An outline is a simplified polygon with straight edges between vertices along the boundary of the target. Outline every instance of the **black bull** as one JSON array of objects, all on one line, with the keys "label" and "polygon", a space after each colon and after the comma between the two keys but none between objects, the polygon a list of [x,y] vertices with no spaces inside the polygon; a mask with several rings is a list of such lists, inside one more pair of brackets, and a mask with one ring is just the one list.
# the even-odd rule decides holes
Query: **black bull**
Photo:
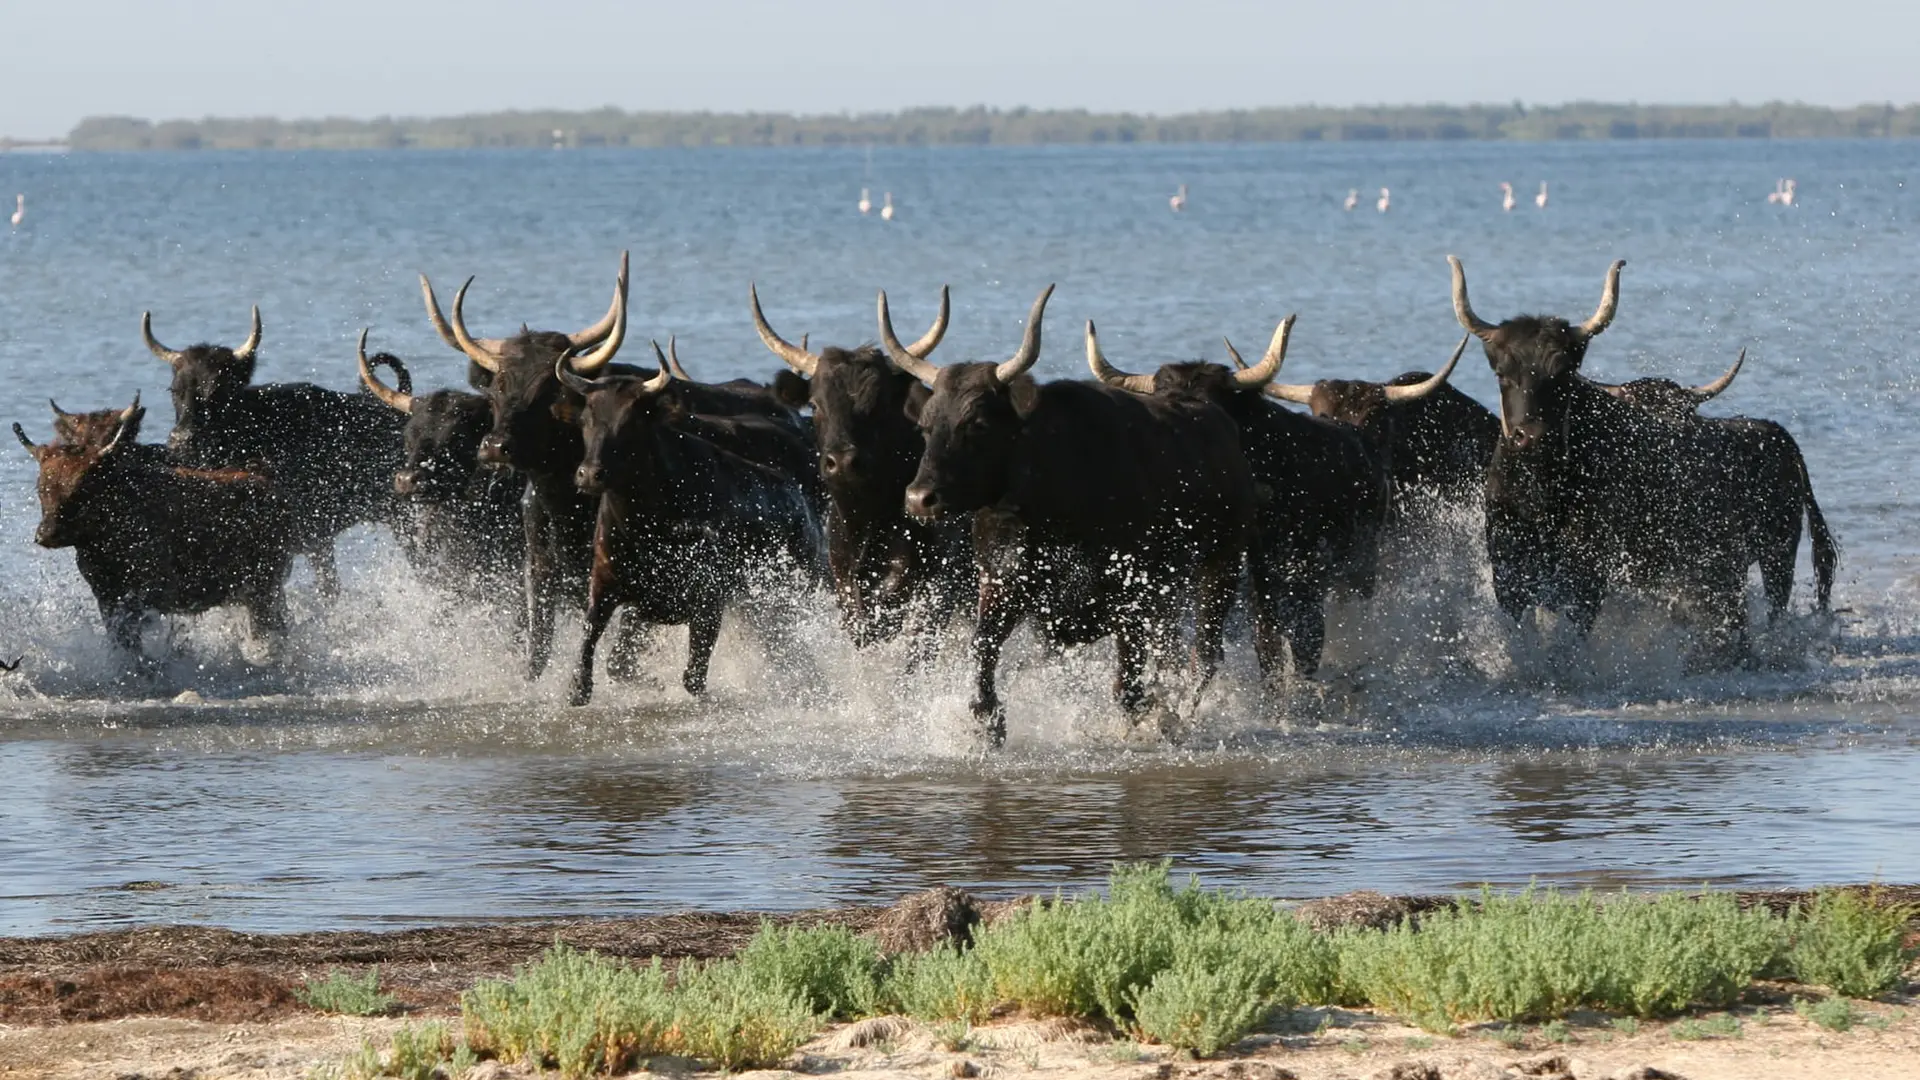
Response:
[{"label": "black bull", "polygon": [[1804,516],[1810,538],[1818,609],[1828,611],[1838,556],[1837,546],[1814,495],[1804,456],[1791,434],[1776,421],[1746,417],[1701,417],[1696,408],[1725,391],[1744,364],[1744,349],[1729,370],[1712,383],[1688,388],[1667,379],[1645,378],[1618,385],[1596,384],[1618,397],[1675,423],[1712,425],[1726,435],[1732,452],[1713,461],[1742,495],[1750,560],[1759,564],[1771,619],[1778,619],[1788,611]]},{"label": "black bull", "polygon": [[1087,341],[1087,364],[1104,383],[1133,392],[1215,404],[1235,421],[1259,496],[1246,559],[1252,591],[1257,660],[1266,679],[1283,674],[1290,651],[1295,672],[1315,675],[1325,642],[1325,598],[1336,584],[1371,593],[1387,501],[1387,482],[1379,459],[1353,427],[1297,414],[1265,399],[1283,362],[1293,317],[1278,326],[1260,363],[1237,372],[1217,363],[1187,362],[1162,365],[1153,375],[1131,375],[1114,367],[1106,359],[1090,326]]},{"label": "black bull", "polygon": [[344,393],[306,383],[252,384],[261,329],[258,307],[254,308],[250,336],[238,350],[204,343],[182,350],[169,349],[153,338],[150,313],[142,317],[142,333],[149,350],[172,367],[171,393],[177,419],[168,446],[183,464],[206,468],[263,466],[294,512],[289,521],[294,549],[309,556],[321,594],[329,597],[338,590],[331,545],[335,534],[360,522],[394,522],[401,509],[389,481],[401,457],[404,421],[366,393]]},{"label": "black bull", "polygon": [[1671,423],[1610,394],[1579,375],[1590,339],[1605,330],[1616,312],[1621,261],[1611,266],[1599,308],[1577,327],[1558,317],[1516,316],[1496,325],[1478,318],[1469,304],[1463,267],[1452,257],[1455,311],[1462,325],[1480,338],[1501,390],[1503,435],[1490,466],[1487,489],[1487,541],[1497,601],[1516,620],[1535,604],[1563,613],[1583,635],[1591,627],[1606,593],[1621,585],[1657,590],[1690,611],[1706,646],[1693,663],[1703,667],[1727,666],[1748,656],[1743,587],[1749,562],[1740,491],[1714,462],[1728,460],[1738,449],[1723,428]]},{"label": "black bull", "polygon": [[1026,373],[1040,354],[1042,316],[1051,287],[1034,302],[1020,350],[1004,364],[970,363],[939,367],[908,352],[893,334],[883,293],[878,303],[882,342],[890,358],[933,390],[915,412],[927,446],[906,496],[907,511],[925,520],[971,512],[978,576],[978,617],[973,638],[976,684],[972,707],[997,742],[1006,726],[995,682],[1000,648],[1020,620],[1032,615],[1047,638],[1070,645],[1115,636],[1119,663],[1114,692],[1124,708],[1135,712],[1148,704],[1144,680],[1149,653],[1166,649],[1186,609],[1195,607],[1195,653],[1202,681],[1221,659],[1224,619],[1231,605],[1253,512],[1253,485],[1234,421],[1211,403],[1180,399],[1146,398],[1090,381],[1036,382]]},{"label": "black bull", "polygon": [[[474,339],[465,328],[463,313],[464,297],[471,278],[456,295],[449,319],[442,316],[427,279],[421,281],[429,317],[444,340],[489,374],[487,392],[492,408],[492,428],[480,445],[480,459],[488,464],[509,466],[527,477],[528,491],[522,504],[527,556],[525,583],[528,614],[528,676],[538,678],[550,658],[555,614],[561,604],[579,610],[585,603],[598,499],[581,493],[574,482],[585,451],[580,424],[583,397],[556,378],[554,365],[565,356],[572,370],[588,378],[605,374],[644,375],[642,369],[610,363],[624,339],[627,322],[628,257],[623,253],[613,301],[601,321],[573,334],[526,330],[508,339]],[[769,397],[674,381],[671,392],[684,398],[688,412],[727,413],[769,408]],[[633,675],[641,623],[627,619],[608,666],[616,678]]]},{"label": "black bull", "polygon": [[[964,519],[930,523],[906,516],[903,502],[926,444],[907,411],[924,403],[929,391],[872,345],[850,350],[830,346],[817,353],[788,342],[772,329],[762,312],[755,288],[750,287],[751,309],[761,340],[792,369],[780,373],[773,386],[790,407],[812,406],[820,478],[826,493],[826,541],[828,565],[845,629],[858,648],[890,639],[909,627],[917,640],[914,660],[922,660],[963,597],[975,588]],[[944,337],[950,314],[949,294],[943,287],[939,312],[931,329],[905,350],[924,360]]]},{"label": "black bull", "polygon": [[241,470],[200,470],[177,465],[163,447],[137,443],[143,411],[137,399],[128,409],[80,417],[82,424],[68,427],[80,440],[37,447],[16,423],[13,431],[39,464],[38,492],[43,510],[35,541],[48,548],[74,547],[78,569],[92,592],[112,642],[145,665],[140,639],[142,625],[150,614],[191,614],[230,604],[243,605],[249,614],[249,634],[276,649],[286,631],[284,585],[294,552],[293,508],[263,474]]}]

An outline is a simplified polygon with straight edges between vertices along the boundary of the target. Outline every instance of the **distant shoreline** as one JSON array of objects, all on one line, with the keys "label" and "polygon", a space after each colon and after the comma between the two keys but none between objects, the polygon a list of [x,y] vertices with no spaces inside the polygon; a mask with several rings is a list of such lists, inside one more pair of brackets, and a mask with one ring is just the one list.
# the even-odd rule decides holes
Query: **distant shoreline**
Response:
[{"label": "distant shoreline", "polygon": [[157,122],[129,117],[88,117],[63,142],[0,139],[0,149],[72,151],[557,148],[595,147],[1060,145],[1427,141],[1576,141],[1688,138],[1895,138],[1920,136],[1920,106],[1867,105],[1842,109],[1783,103],[1687,106],[1586,103],[1540,106],[1513,105],[1326,107],[1309,106],[1155,115],[1067,110],[922,108],[882,114],[799,116],[786,114],[630,112],[612,108],[589,111],[514,111],[439,118],[314,119],[214,118]]}]

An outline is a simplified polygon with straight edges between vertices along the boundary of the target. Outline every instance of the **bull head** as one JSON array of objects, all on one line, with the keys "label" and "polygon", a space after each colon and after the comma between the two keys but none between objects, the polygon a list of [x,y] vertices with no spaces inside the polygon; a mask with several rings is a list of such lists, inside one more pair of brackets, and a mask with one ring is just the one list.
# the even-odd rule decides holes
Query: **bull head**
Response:
[{"label": "bull head", "polygon": [[[1278,325],[1260,364],[1250,367],[1244,364],[1229,342],[1227,347],[1238,367],[1232,377],[1237,388],[1252,391],[1264,386],[1277,375],[1283,362],[1289,337],[1298,315],[1290,315]],[[1093,373],[1102,383],[1135,393],[1152,394],[1155,388],[1155,375],[1127,374],[1106,361],[1097,339],[1094,323],[1090,319],[1086,327],[1086,351],[1088,364]]]},{"label": "bull head", "polygon": [[[173,350],[161,344],[153,335],[151,325],[151,311],[143,312],[141,330],[145,344],[156,357],[176,367],[187,357],[187,350]],[[251,312],[251,329],[248,337],[238,349],[231,350],[235,359],[244,362],[251,362],[262,339],[262,322],[259,307],[254,305]]]},{"label": "bull head", "polygon": [[[766,320],[757,296],[757,286],[750,282],[750,305],[756,328],[763,343],[796,373],[811,378],[816,372],[820,359],[819,355],[808,351],[808,336],[804,334],[800,346],[795,346],[781,337]],[[948,286],[942,285],[939,309],[932,327],[913,344],[904,350],[923,360],[938,346],[947,330],[950,317],[950,298]]]},{"label": "bull head", "polygon": [[[464,297],[474,278],[470,276],[456,293],[449,319],[442,314],[429,279],[422,273],[419,279],[429,320],[445,343],[490,373],[499,374],[506,361],[507,338],[474,338],[464,325]],[[577,369],[592,374],[610,362],[624,335],[629,276],[629,253],[623,250],[614,296],[607,313],[595,324],[567,335],[574,350],[592,350],[573,356],[573,362]]]},{"label": "bull head", "polygon": [[[144,417],[144,410],[140,402],[140,394],[137,390],[132,404],[117,414],[117,423],[110,438],[103,444],[96,446],[83,446],[78,449],[91,451],[97,456],[104,456],[113,452],[121,445],[131,431],[136,431],[140,420]],[[48,452],[59,448],[55,444],[37,445],[27,436],[22,425],[16,421],[12,426],[14,434],[29,454],[37,460],[44,458]],[[63,413],[55,405],[55,412],[62,416],[75,415]]]},{"label": "bull head", "polygon": [[[1424,399],[1446,383],[1474,335],[1468,334],[1463,337],[1441,369],[1421,382],[1406,385],[1376,384],[1382,393],[1384,401],[1389,404],[1407,403]],[[1296,404],[1312,406],[1316,385],[1267,383],[1264,391],[1274,398]],[[1236,365],[1242,368],[1246,366],[1229,341],[1224,344]]]},{"label": "bull head", "polygon": [[[1486,322],[1475,314],[1470,304],[1463,265],[1457,257],[1448,255],[1452,273],[1452,296],[1457,319],[1464,328],[1483,341],[1490,341],[1500,328],[1499,325]],[[1625,260],[1616,260],[1609,269],[1599,305],[1592,317],[1575,329],[1582,339],[1590,339],[1604,331],[1611,323],[1617,311],[1619,279]]]},{"label": "bull head", "polygon": [[1706,384],[1690,388],[1662,379],[1638,380],[1625,384],[1594,383],[1616,397],[1643,405],[1657,404],[1641,400],[1644,395],[1638,391],[1657,385],[1658,389],[1653,390],[1665,403],[1679,407],[1679,411],[1689,412],[1719,395],[1729,388],[1744,364],[1745,352],[1743,347],[1729,369],[1718,378]]},{"label": "bull head", "polygon": [[[1040,355],[1042,339],[1041,330],[1045,307],[1055,287],[1050,284],[1039,295],[1030,310],[1021,345],[1012,358],[994,367],[995,381],[1003,384],[1011,382],[1032,367]],[[929,387],[933,387],[941,368],[901,344],[892,327],[886,294],[883,289],[878,295],[877,310],[882,345],[891,363]],[[945,292],[943,288],[942,315],[946,311]],[[936,323],[936,327],[944,331],[942,323]]]},{"label": "bull head", "polygon": [[554,372],[559,382],[568,389],[584,397],[594,392],[622,385],[635,386],[638,393],[649,396],[663,392],[674,378],[673,363],[661,350],[656,340],[652,344],[660,368],[657,374],[641,381],[631,378],[605,377],[588,378],[579,374],[578,367],[569,353],[563,353],[556,361]]}]

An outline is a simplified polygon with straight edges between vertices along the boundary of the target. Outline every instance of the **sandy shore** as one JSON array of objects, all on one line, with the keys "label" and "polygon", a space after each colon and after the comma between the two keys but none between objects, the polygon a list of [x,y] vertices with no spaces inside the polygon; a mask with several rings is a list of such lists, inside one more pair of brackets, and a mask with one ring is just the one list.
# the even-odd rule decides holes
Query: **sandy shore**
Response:
[{"label": "sandy shore", "polygon": [[[102,1078],[114,1080],[305,1077],[315,1066],[339,1061],[367,1040],[382,1048],[397,1027],[436,1018],[458,1024],[458,993],[480,977],[506,974],[558,941],[624,958],[728,956],[747,941],[766,915],[732,913],[509,923],[396,931],[261,935],[198,927],[160,927],[55,937],[0,939],[0,1078]],[[1920,1014],[1910,997],[1860,1005],[1861,1022],[1845,1033],[1822,1029],[1794,1012],[1788,995],[1761,987],[1731,1013],[1620,1029],[1600,1015],[1576,1015],[1561,1029],[1471,1030],[1439,1038],[1365,1010],[1303,1009],[1276,1020],[1213,1061],[1191,1061],[1080,1023],[1006,1016],[957,1039],[955,1030],[887,1018],[831,1028],[788,1061],[790,1073],[940,1077],[1046,1075],[1066,1080],[1118,1077],[1160,1080],[1315,1080],[1461,1080],[1506,1077],[1844,1078],[1850,1080],[1920,1080]],[[293,995],[304,980],[334,970],[373,967],[405,1011],[392,1019],[314,1014]],[[1433,899],[1361,896],[1322,903],[1321,917],[1356,923],[1429,904]],[[775,916],[776,921],[883,929],[889,908],[856,907]],[[475,1076],[533,1076],[522,1067],[485,1063]],[[1804,893],[1754,893],[1748,902],[1784,906]],[[686,1072],[692,1063],[662,1059],[655,1072]]]}]

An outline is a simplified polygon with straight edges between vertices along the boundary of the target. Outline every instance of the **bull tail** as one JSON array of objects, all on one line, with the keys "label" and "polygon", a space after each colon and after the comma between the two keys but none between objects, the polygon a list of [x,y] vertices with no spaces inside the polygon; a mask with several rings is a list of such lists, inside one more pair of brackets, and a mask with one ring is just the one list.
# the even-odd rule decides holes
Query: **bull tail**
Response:
[{"label": "bull tail", "polygon": [[1798,475],[1802,490],[1802,500],[1808,524],[1812,558],[1816,581],[1818,610],[1824,612],[1831,611],[1831,595],[1838,557],[1838,549],[1834,538],[1815,499],[1804,457],[1796,449],[1795,458]]},{"label": "bull tail", "polygon": [[[369,367],[373,369],[384,367],[392,371],[394,384],[400,394],[411,395],[413,390],[410,373],[402,361],[391,354],[382,352],[374,355],[368,360]],[[360,388],[360,393],[372,393],[364,384]]]}]

